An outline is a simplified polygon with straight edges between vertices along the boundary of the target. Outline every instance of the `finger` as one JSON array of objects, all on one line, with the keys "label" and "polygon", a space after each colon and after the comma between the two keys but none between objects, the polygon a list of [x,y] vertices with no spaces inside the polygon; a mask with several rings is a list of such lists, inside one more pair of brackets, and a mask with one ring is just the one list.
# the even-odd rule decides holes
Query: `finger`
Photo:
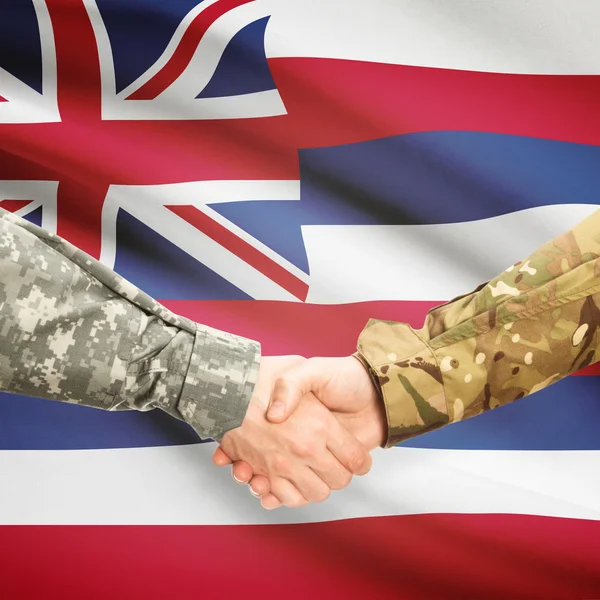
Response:
[{"label": "finger", "polygon": [[309,359],[298,366],[285,372],[278,377],[274,384],[267,413],[267,419],[272,422],[277,423],[285,422],[297,408],[303,395],[317,390],[327,375],[320,370],[315,362]]},{"label": "finger", "polygon": [[[307,467],[303,467],[286,476],[286,478],[308,502],[322,502],[330,496],[331,492],[331,488],[327,486],[323,480],[311,469]],[[279,497],[274,488],[272,487],[273,493]],[[288,506],[287,502],[283,503]],[[273,482],[270,483],[273,487]]]},{"label": "finger", "polygon": [[344,468],[354,475],[364,475],[369,472],[372,464],[372,459],[366,448],[349,432],[336,421],[335,425],[331,428],[327,443],[327,447]]},{"label": "finger", "polygon": [[352,479],[353,475],[348,469],[343,466],[331,452],[327,452],[326,456],[322,457],[312,467],[313,472],[332,490],[340,490],[349,485]]},{"label": "finger", "polygon": [[237,461],[233,463],[232,471],[232,475],[235,480],[239,483],[247,484],[252,478],[254,474],[252,468],[249,464],[244,461]]},{"label": "finger", "polygon": [[269,494],[271,490],[271,486],[270,482],[268,478],[262,475],[255,475],[250,481],[249,485],[253,494],[258,496],[263,497]]},{"label": "finger", "polygon": [[269,494],[261,499],[261,504],[264,509],[269,510],[273,510],[282,506],[282,502],[278,500],[276,496],[272,494]]},{"label": "finger", "polygon": [[282,504],[288,507],[298,507],[306,505],[308,502],[306,498],[302,495],[292,482],[282,477],[277,476],[271,479],[271,494]]},{"label": "finger", "polygon": [[214,451],[212,459],[214,464],[219,467],[226,466],[232,463],[231,459],[229,457],[220,447],[216,447],[218,448]]}]

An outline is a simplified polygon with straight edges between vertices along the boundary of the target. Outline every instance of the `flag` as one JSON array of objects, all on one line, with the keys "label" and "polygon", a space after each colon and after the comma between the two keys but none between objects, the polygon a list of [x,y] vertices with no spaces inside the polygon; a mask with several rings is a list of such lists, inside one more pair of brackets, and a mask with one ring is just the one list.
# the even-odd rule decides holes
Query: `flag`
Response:
[{"label": "flag", "polygon": [[[600,47],[596,32],[600,8],[593,0],[488,0],[369,0],[0,0],[0,206],[58,233],[111,267],[174,311],[205,324],[259,340],[266,355],[340,356],[350,354],[368,317],[404,321],[420,328],[428,308],[469,291],[592,213],[598,206],[600,146]],[[7,597],[120,598],[258,595],[283,598],[590,598],[600,595],[599,370],[591,368],[519,402],[375,454],[373,471],[321,505],[269,513],[209,461],[215,444],[199,442],[190,428],[162,413],[112,413],[4,394],[0,402],[2,582]]]}]

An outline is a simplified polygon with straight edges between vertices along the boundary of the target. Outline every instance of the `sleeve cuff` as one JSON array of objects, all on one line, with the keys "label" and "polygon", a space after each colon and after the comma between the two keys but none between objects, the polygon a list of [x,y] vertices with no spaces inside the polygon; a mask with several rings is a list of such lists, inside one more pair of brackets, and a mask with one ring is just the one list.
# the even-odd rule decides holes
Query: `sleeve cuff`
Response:
[{"label": "sleeve cuff", "polygon": [[374,320],[370,320],[358,339],[358,353],[363,362],[367,364],[373,378],[378,384],[386,409],[388,425],[388,436],[385,446],[390,447],[410,438],[434,430],[449,423],[449,412],[445,396],[442,373],[443,367],[438,364],[435,354],[423,339],[408,324]]},{"label": "sleeve cuff", "polygon": [[211,438],[219,441],[230,430],[239,427],[245,417],[257,378],[260,359],[260,343],[204,326],[197,325],[192,352],[178,407],[183,419],[193,427],[202,439]]}]

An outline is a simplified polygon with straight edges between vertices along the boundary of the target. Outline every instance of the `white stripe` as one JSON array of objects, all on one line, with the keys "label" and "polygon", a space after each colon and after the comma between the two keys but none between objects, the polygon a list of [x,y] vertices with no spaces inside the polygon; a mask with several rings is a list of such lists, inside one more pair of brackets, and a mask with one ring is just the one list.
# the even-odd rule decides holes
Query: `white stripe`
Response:
[{"label": "white stripe", "polygon": [[78,451],[0,451],[0,470],[3,490],[0,496],[0,523],[6,524],[241,524],[318,522],[361,517],[434,513],[496,513],[525,514],[600,520],[600,478],[589,475],[600,471],[600,451],[571,451],[537,452],[440,450],[400,448],[375,452],[373,469],[369,475],[356,479],[346,490],[335,492],[327,502],[297,510],[263,511],[244,487],[234,484],[227,469],[218,469],[209,462],[214,444],[188,446],[133,449]]},{"label": "white stripe", "polygon": [[310,290],[307,301],[313,303],[344,303],[381,300],[424,300],[443,301],[468,292],[497,275],[516,261],[524,259],[541,245],[571,228],[599,208],[595,205],[557,205],[538,207],[487,219],[449,224],[390,226],[306,226],[302,228],[310,269]]},{"label": "white stripe", "polygon": [[470,70],[519,73],[600,74],[600,37],[597,33],[597,26],[600,21],[600,2],[593,0],[440,0],[258,0],[269,5],[272,16],[268,26],[265,44],[268,57],[323,57]]}]

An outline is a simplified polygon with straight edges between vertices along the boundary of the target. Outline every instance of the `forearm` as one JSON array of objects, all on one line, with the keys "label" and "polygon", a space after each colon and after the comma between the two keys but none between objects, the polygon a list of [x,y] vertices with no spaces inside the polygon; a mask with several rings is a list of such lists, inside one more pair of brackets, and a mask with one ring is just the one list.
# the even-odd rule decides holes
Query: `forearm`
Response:
[{"label": "forearm", "polygon": [[596,361],[600,343],[597,331],[600,324],[600,261],[600,211],[571,231],[550,242],[472,293],[432,310],[421,330],[415,331],[405,324],[371,321],[359,339],[359,354],[374,376],[386,404],[389,432],[387,446],[516,400],[544,388],[573,372]]},{"label": "forearm", "polygon": [[203,437],[220,438],[227,431],[241,424],[255,383],[260,350],[256,342],[211,329],[175,315],[118,275],[61,238],[1,210],[0,215],[0,358],[1,390],[112,410],[123,409],[149,410],[156,407],[188,422]]}]

